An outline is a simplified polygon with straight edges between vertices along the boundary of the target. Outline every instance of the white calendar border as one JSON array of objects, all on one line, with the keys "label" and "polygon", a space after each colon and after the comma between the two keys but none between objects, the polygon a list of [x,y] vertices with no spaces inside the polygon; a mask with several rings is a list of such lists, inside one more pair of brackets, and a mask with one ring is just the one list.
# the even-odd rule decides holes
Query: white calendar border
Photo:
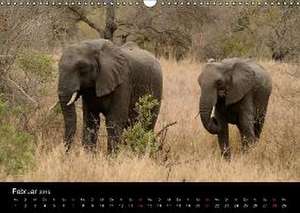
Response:
[{"label": "white calendar border", "polygon": [[[120,0],[115,2],[108,3],[104,1],[94,0],[72,0],[60,1],[56,2],[52,0],[30,0],[22,2],[15,0],[0,0],[0,7],[7,6],[105,6],[103,7],[110,6],[134,6],[145,5],[142,3],[134,0],[130,1],[124,1]],[[200,1],[195,0],[185,1],[184,0],[172,1],[164,0],[160,1],[158,0],[157,5],[166,6],[176,6],[180,7],[185,6],[223,6],[227,7],[242,6],[273,6],[271,7],[278,6],[300,6],[300,0],[289,0],[282,2],[276,1],[269,2],[265,1],[259,2],[248,0],[250,1],[234,1],[236,0],[228,1],[206,1],[198,0]]]}]

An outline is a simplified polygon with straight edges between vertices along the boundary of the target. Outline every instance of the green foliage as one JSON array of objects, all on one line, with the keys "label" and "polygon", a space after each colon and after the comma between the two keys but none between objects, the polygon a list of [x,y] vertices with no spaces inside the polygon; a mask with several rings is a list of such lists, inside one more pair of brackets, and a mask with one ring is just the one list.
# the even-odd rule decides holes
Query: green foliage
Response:
[{"label": "green foliage", "polygon": [[241,16],[243,17],[239,17],[236,22],[232,27],[232,31],[235,32],[244,31],[250,24],[250,22],[249,17],[245,16]]},{"label": "green foliage", "polygon": [[251,46],[250,47],[247,43],[252,42],[250,41],[246,41],[241,40],[244,39],[241,35],[241,37],[234,36],[236,37],[229,38],[224,41],[222,46],[224,54],[226,57],[241,56],[245,56],[250,52]]},{"label": "green foliage", "polygon": [[54,70],[55,72],[54,66],[54,62],[52,58],[49,55],[29,50],[27,50],[20,53],[17,58],[17,64],[25,73],[29,73],[33,74],[39,78],[40,80],[45,81],[53,76]]},{"label": "green foliage", "polygon": [[150,153],[150,155],[154,153],[155,153],[158,148],[154,132],[152,130],[148,131],[147,130],[143,128],[143,124],[141,122],[137,122],[134,126],[126,130],[123,134],[123,139],[124,141],[134,153],[137,153],[138,155],[142,155],[146,153]]},{"label": "green foliage", "polygon": [[14,126],[5,121],[10,114],[17,113],[18,109],[16,110],[10,110],[7,103],[2,101],[0,97],[0,166],[3,167],[8,174],[16,174],[21,172],[29,166],[33,164],[34,156],[34,149],[33,136],[28,133],[24,131],[17,130]]},{"label": "green foliage", "polygon": [[157,151],[159,147],[157,143],[155,134],[153,130],[149,130],[150,123],[153,117],[153,109],[159,105],[158,101],[154,97],[150,95],[145,95],[139,99],[139,100],[136,104],[136,111],[138,114],[138,121],[131,127],[126,130],[123,134],[123,140],[129,147],[133,152],[139,154],[137,155],[142,155],[148,153],[151,155]]},{"label": "green foliage", "polygon": [[143,124],[143,128],[148,128],[148,127],[151,123],[151,121],[153,117],[153,109],[159,105],[159,102],[151,95],[146,95],[142,97],[141,97],[137,103],[136,104],[136,111],[138,114],[138,120]]},{"label": "green foliage", "polygon": [[0,95],[0,118],[6,115],[8,108],[7,102],[1,101],[2,97],[1,96],[3,95]]},{"label": "green foliage", "polygon": [[11,118],[19,118],[21,114],[25,114],[30,112],[31,109],[32,108],[25,105],[12,105],[11,101],[10,103],[6,96],[5,95],[0,93],[0,125],[3,124],[7,124],[5,123],[10,122]]},{"label": "green foliage", "polygon": [[34,155],[34,145],[32,142],[32,136],[26,132],[22,132],[18,131],[11,125],[7,124],[8,125],[1,125],[0,128],[0,164],[5,167],[6,172],[15,174],[25,169],[33,163]]},{"label": "green foliage", "polygon": [[297,56],[299,55],[299,35],[299,23],[300,18],[299,13],[296,8],[288,7],[272,7],[244,7],[221,9],[225,11],[216,14],[217,10],[213,11],[217,22],[208,22],[204,23],[203,38],[203,48],[199,48],[199,51],[195,52],[199,55],[200,60],[206,60],[209,58],[221,59],[234,56],[251,57],[270,59],[276,54],[283,55],[285,61],[297,60]]}]

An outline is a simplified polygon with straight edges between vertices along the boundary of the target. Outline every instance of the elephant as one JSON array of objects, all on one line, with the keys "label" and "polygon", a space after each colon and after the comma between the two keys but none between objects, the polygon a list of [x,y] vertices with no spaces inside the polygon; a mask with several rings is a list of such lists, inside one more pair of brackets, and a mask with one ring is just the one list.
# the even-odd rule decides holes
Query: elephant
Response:
[{"label": "elephant", "polygon": [[205,129],[210,133],[218,136],[218,141],[222,156],[229,161],[231,157],[229,142],[228,124],[232,124],[236,125],[241,135],[242,147],[243,152],[246,152],[250,146],[255,144],[259,138],[261,134],[264,122],[268,104],[272,89],[272,80],[270,74],[260,65],[256,63],[253,59],[243,58],[230,58],[217,62],[212,60],[206,64],[198,78],[198,83],[201,89],[199,105],[199,110],[201,121]]},{"label": "elephant", "polygon": [[150,125],[146,128],[152,129],[154,128],[160,108],[163,84],[161,67],[159,61],[150,53],[145,50],[139,48],[135,43],[131,42],[127,43],[122,46],[117,46],[110,41],[105,39],[97,39],[95,40],[86,40],[76,44],[71,45],[65,49],[59,61],[58,90],[58,96],[64,120],[64,142],[67,153],[68,152],[74,139],[76,131],[77,120],[76,115],[75,102],[81,97],[82,102],[83,122],[82,145],[88,150],[95,150],[97,142],[98,132],[100,124],[100,115],[105,116],[105,121],[107,133],[107,150],[108,154],[116,152],[123,131],[135,122],[136,122],[138,114],[135,109],[135,105],[141,97],[147,94],[152,96],[160,103],[152,109],[152,119]]}]

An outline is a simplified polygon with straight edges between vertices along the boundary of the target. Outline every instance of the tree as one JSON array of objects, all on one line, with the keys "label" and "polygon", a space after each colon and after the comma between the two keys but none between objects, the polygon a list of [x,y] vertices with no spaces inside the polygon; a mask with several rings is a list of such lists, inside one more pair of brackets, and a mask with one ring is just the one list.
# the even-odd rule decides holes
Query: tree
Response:
[{"label": "tree", "polygon": [[[106,22],[105,26],[104,33],[103,37],[106,39],[112,40],[113,42],[113,35],[114,33],[117,29],[117,25],[115,21],[115,7],[113,6],[108,6],[106,10]],[[108,1],[113,3],[114,2],[112,0],[110,1]]]},{"label": "tree", "polygon": [[117,25],[115,21],[115,1],[113,0],[107,0],[103,2],[105,2],[107,6],[106,7],[106,13],[105,24],[104,29],[100,27],[100,24],[93,21],[89,18],[88,19],[88,15],[90,11],[89,9],[75,6],[68,6],[68,9],[73,12],[73,13],[77,18],[77,22],[81,21],[85,23],[97,32],[100,38],[104,38],[113,41],[113,35],[114,33],[117,29]]}]

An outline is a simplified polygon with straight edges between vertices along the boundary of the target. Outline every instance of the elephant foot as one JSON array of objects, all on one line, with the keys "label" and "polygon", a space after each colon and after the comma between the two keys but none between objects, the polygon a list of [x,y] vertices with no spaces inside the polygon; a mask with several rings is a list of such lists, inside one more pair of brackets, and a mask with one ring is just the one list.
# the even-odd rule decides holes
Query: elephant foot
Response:
[{"label": "elephant foot", "polygon": [[111,147],[112,146],[108,146],[107,153],[108,156],[116,156],[119,150],[117,146]]},{"label": "elephant foot", "polygon": [[70,143],[66,143],[64,144],[65,152],[66,153],[70,153],[71,148],[71,144]]},{"label": "elephant foot", "polygon": [[97,153],[96,144],[84,144],[83,147],[86,153],[92,154],[96,154]]},{"label": "elephant foot", "polygon": [[246,136],[242,137],[242,153],[248,153],[249,151],[250,150],[255,147],[256,143],[258,140],[257,138],[253,136],[251,137],[244,137]]},{"label": "elephant foot", "polygon": [[256,140],[254,140],[250,142],[248,140],[248,142],[243,144],[242,147],[242,153],[246,154],[247,153],[252,149],[254,148],[256,144]]},{"label": "elephant foot", "polygon": [[112,155],[116,155],[119,151],[119,144],[120,144],[118,139],[116,139],[118,137],[115,137],[115,139],[111,139],[108,140],[107,149],[107,154],[111,156]]},{"label": "elephant foot", "polygon": [[243,154],[247,154],[248,153],[250,148],[248,144],[244,144],[242,147],[242,150],[241,150]]}]

